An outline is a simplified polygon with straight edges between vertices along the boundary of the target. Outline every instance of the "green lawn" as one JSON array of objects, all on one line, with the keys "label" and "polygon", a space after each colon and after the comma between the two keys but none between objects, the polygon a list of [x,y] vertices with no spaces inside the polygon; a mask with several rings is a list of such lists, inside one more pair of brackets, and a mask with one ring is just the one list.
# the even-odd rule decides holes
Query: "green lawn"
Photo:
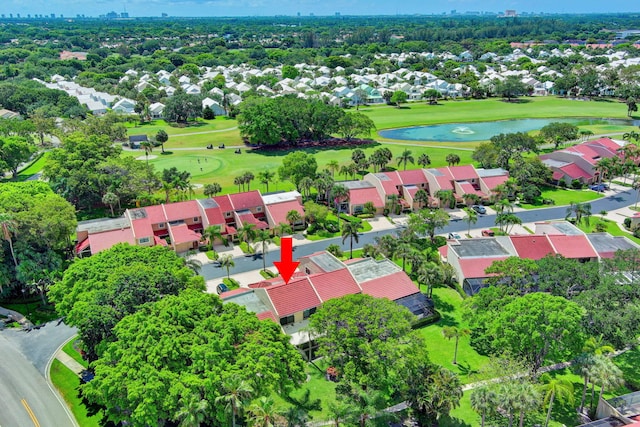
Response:
[{"label": "green lawn", "polygon": [[592,212],[592,216],[590,217],[588,226],[583,220],[580,224],[576,224],[580,229],[587,233],[596,232],[596,226],[600,221],[606,225],[606,232],[614,236],[622,236],[626,237],[639,244],[640,244],[640,239],[636,238],[630,233],[624,231],[618,223],[608,219],[604,218],[596,212]]},{"label": "green lawn", "polygon": [[33,299],[28,299],[25,303],[19,299],[8,302],[3,302],[2,306],[8,309],[13,310],[24,315],[35,325],[48,322],[59,317],[53,306],[42,306],[42,301],[38,298],[37,300]]},{"label": "green lawn", "polygon": [[66,354],[70,356],[79,363],[86,368],[88,367],[88,362],[82,358],[81,354],[76,350],[75,346],[80,341],[77,336],[65,344],[62,349]]},{"label": "green lawn", "polygon": [[[603,197],[603,194],[592,190],[578,190],[547,187],[543,190],[538,203],[534,204],[521,203],[520,206],[525,209],[534,209],[542,207],[559,206],[563,206],[570,205],[572,202],[577,203],[583,203],[592,201]],[[554,201],[554,205],[543,205],[541,201],[543,199],[550,199]]]},{"label": "green lawn", "polygon": [[80,378],[69,369],[57,360],[53,360],[50,372],[51,380],[62,396],[74,415],[79,425],[83,427],[100,427],[101,416],[97,415],[89,416],[86,408],[78,394],[78,388],[80,384]]}]

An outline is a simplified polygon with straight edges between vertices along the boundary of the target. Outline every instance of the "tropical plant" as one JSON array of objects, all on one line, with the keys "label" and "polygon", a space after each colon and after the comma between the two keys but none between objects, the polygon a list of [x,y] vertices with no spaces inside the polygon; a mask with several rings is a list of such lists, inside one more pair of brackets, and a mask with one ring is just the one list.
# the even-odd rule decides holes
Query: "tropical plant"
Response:
[{"label": "tropical plant", "polygon": [[266,191],[268,194],[269,190],[269,183],[272,182],[276,174],[273,171],[266,170],[258,172],[258,178],[260,182],[266,186]]},{"label": "tropical plant", "polygon": [[165,130],[164,129],[160,129],[156,134],[156,138],[155,136],[156,141],[160,143],[161,147],[161,152],[163,153],[165,152],[164,147],[164,143],[168,142],[169,137]]},{"label": "tropical plant", "polygon": [[548,409],[544,427],[548,427],[551,416],[554,401],[556,398],[562,403],[568,403],[573,404],[574,400],[574,388],[572,382],[564,378],[558,377],[555,378],[545,373],[541,378],[541,380],[544,384],[539,387],[544,396],[544,404],[548,405]]},{"label": "tropical plant", "polygon": [[418,209],[422,209],[426,207],[429,201],[429,196],[427,192],[423,189],[422,188],[417,190],[414,196],[414,201],[418,203]]},{"label": "tropical plant", "polygon": [[236,427],[236,419],[241,414],[243,405],[252,397],[254,391],[250,384],[236,374],[225,379],[221,384],[223,392],[221,395],[216,398],[216,403],[222,402],[231,413],[232,419],[232,427]]},{"label": "tropical plant", "polygon": [[424,168],[425,167],[430,165],[431,163],[431,161],[429,155],[425,153],[421,153],[417,160],[417,163]]},{"label": "tropical plant", "polygon": [[255,239],[257,242],[255,250],[259,248],[261,249],[263,264],[263,271],[266,271],[266,255],[268,252],[268,248],[269,244],[273,242],[273,240],[268,230],[258,230]]},{"label": "tropical plant", "polygon": [[344,221],[343,224],[341,233],[342,237],[342,241],[343,245],[347,237],[350,241],[350,259],[354,258],[353,257],[353,240],[357,243],[359,242],[359,232],[362,228],[362,224],[360,222],[352,221]]},{"label": "tropical plant", "polygon": [[417,279],[418,283],[424,284],[427,288],[427,296],[431,299],[434,285],[440,284],[444,281],[442,269],[438,265],[433,262],[422,262],[419,266],[417,272]]},{"label": "tropical plant", "polygon": [[15,266],[17,267],[18,265],[13,246],[12,238],[12,234],[15,234],[18,227],[17,223],[11,214],[7,213],[0,213],[0,226],[2,229],[3,238],[8,242],[10,250],[11,255]]},{"label": "tropical plant", "polygon": [[214,197],[219,193],[222,191],[221,185],[216,182],[208,184],[205,184],[203,191],[204,195],[208,197]]},{"label": "tropical plant", "polygon": [[471,225],[476,223],[478,220],[478,215],[476,211],[472,209],[467,207],[468,208],[464,208],[464,213],[465,211],[466,215],[462,220],[468,224],[468,231],[467,235],[470,235],[470,231]]},{"label": "tropical plant", "polygon": [[452,153],[447,155],[445,160],[446,160],[448,165],[451,166],[453,166],[459,164],[461,160],[459,156],[456,154],[455,154]]},{"label": "tropical plant", "polygon": [[269,396],[261,396],[249,406],[247,410],[248,414],[248,420],[252,427],[275,427],[275,419],[277,412],[274,400]]},{"label": "tropical plant", "polygon": [[219,258],[220,266],[226,268],[227,273],[227,277],[229,280],[230,276],[230,268],[235,267],[235,263],[231,254],[224,254]]},{"label": "tropical plant", "polygon": [[207,401],[200,398],[200,396],[196,394],[189,394],[185,399],[184,395],[180,400],[180,408],[175,416],[175,420],[179,422],[178,427],[199,427],[206,420],[207,412],[209,405]]},{"label": "tropical plant", "polygon": [[279,223],[274,227],[274,231],[277,236],[281,237],[285,234],[290,233],[292,232],[292,228],[289,224],[283,223]]},{"label": "tropical plant", "polygon": [[405,171],[407,167],[407,163],[415,164],[415,160],[413,156],[411,151],[407,149],[405,149],[400,155],[397,159],[398,165],[404,165],[404,169]]},{"label": "tropical plant", "polygon": [[108,192],[103,195],[102,200],[103,204],[110,206],[111,216],[114,216],[114,205],[118,204],[120,202],[120,198],[114,193],[112,192]]},{"label": "tropical plant", "polygon": [[140,146],[144,149],[145,153],[147,167],[149,166],[149,162],[148,164],[149,159],[149,155],[153,150],[153,143],[150,141],[142,141],[141,143],[140,141]]},{"label": "tropical plant", "polygon": [[486,415],[492,411],[495,406],[496,394],[492,390],[487,387],[482,387],[472,390],[470,397],[470,401],[472,409],[477,412],[481,415],[481,427],[484,427],[485,423]]},{"label": "tropical plant", "polygon": [[292,228],[293,228],[296,223],[300,222],[303,218],[301,214],[297,211],[297,210],[293,209],[289,211],[288,211],[286,215],[286,219],[289,223]]},{"label": "tropical plant", "polygon": [[565,219],[568,220],[571,215],[575,215],[575,223],[581,225],[583,218],[587,226],[589,223],[589,219],[591,215],[591,203],[583,203],[571,202],[569,206],[566,211],[566,215]]},{"label": "tropical plant", "polygon": [[460,337],[468,336],[471,332],[468,328],[460,328],[453,326],[446,326],[442,329],[442,333],[445,338],[449,340],[453,338],[455,339],[455,344],[453,360],[452,362],[454,365],[457,364],[457,354],[459,341]]},{"label": "tropical plant", "polygon": [[248,246],[256,239],[257,233],[256,224],[247,223],[237,230],[238,239],[242,242],[246,242]]}]

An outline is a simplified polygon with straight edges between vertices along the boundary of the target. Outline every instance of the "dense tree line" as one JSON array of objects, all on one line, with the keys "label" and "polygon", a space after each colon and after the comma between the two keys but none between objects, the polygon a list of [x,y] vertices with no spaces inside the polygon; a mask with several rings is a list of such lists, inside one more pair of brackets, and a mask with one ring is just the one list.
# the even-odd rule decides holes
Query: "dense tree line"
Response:
[{"label": "dense tree line", "polygon": [[320,100],[311,100],[298,98],[294,96],[286,96],[275,98],[253,98],[242,104],[238,121],[241,134],[249,143],[261,145],[296,145],[302,141],[323,141],[335,134],[340,134],[347,140],[359,135],[368,137],[375,126],[371,120],[363,114],[346,112],[339,107],[328,105]]}]

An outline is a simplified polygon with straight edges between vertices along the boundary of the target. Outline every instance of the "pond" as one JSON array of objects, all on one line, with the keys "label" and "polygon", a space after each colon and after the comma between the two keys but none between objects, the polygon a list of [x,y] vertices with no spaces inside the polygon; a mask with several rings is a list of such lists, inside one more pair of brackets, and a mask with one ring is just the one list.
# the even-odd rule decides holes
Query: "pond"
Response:
[{"label": "pond", "polygon": [[386,139],[417,141],[460,142],[487,141],[492,137],[501,133],[527,132],[540,129],[550,123],[555,122],[564,122],[573,124],[577,126],[596,125],[604,125],[609,124],[623,126],[636,126],[640,125],[640,120],[606,119],[572,118],[549,118],[545,119],[521,119],[487,122],[442,124],[438,125],[420,126],[383,130],[378,134]]}]

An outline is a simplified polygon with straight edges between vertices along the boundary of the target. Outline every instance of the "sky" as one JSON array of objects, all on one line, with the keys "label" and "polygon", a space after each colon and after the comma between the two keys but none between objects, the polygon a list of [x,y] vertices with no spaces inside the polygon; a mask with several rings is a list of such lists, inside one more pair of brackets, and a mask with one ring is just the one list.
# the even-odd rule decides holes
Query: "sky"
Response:
[{"label": "sky", "polygon": [[514,9],[518,12],[551,13],[595,13],[640,12],[640,3],[636,0],[452,0],[267,0],[64,0],[2,0],[0,6],[0,13],[6,16],[19,14],[23,17],[37,14],[73,17],[80,15],[96,17],[114,11],[119,13],[126,10],[130,17],[160,16],[163,12],[171,16],[191,17],[214,16],[254,16],[295,15],[308,16],[312,14],[319,16],[333,15],[337,13],[350,15],[442,14],[456,10],[459,14],[468,11],[479,11],[500,12],[506,9]]}]

